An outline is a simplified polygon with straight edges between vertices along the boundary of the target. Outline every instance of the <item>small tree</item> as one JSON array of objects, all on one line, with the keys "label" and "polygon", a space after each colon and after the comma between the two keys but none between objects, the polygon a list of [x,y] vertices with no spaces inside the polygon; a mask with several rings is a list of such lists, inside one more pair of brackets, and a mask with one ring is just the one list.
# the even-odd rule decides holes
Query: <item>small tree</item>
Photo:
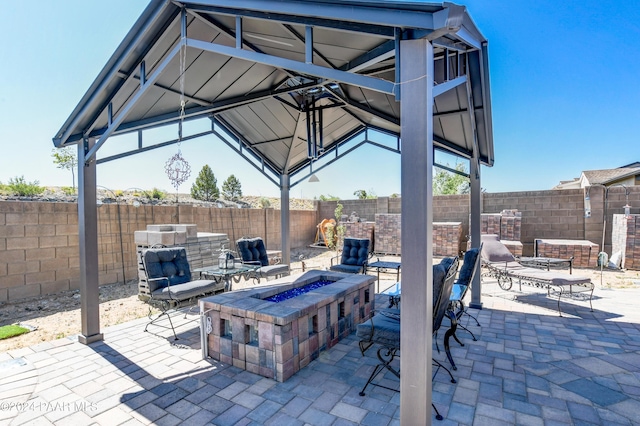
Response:
[{"label": "small tree", "polygon": [[367,194],[366,190],[360,189],[361,190],[357,190],[352,194],[358,197],[358,199],[367,199]]},{"label": "small tree", "polygon": [[346,229],[345,225],[341,225],[340,221],[342,217],[343,210],[343,206],[341,203],[337,203],[334,213],[336,221],[336,226],[328,226],[326,230],[326,240],[325,242],[328,248],[337,252],[342,245]]},{"label": "small tree", "polygon": [[77,164],[77,156],[75,151],[73,147],[69,146],[59,149],[53,149],[52,154],[53,160],[57,167],[63,169],[70,170],[72,174],[72,187],[75,193],[75,172]]},{"label": "small tree", "polygon": [[206,201],[212,201],[219,198],[219,190],[217,186],[217,181],[211,168],[207,165],[204,165],[191,188],[191,196],[196,199]]},{"label": "small tree", "polygon": [[[443,169],[438,169],[433,178],[433,195],[444,195],[463,194],[469,192],[469,179],[466,177],[456,173],[453,173]],[[454,169],[460,172],[466,173],[466,167],[459,162]]]},{"label": "small tree", "polygon": [[241,184],[239,180],[232,174],[223,182],[222,187],[222,193],[223,197],[227,200],[233,201],[237,201],[242,195]]},{"label": "small tree", "polygon": [[353,194],[359,198],[357,199],[376,199],[377,197],[374,192],[371,188],[368,193],[366,190],[360,189],[361,190],[356,190]]}]

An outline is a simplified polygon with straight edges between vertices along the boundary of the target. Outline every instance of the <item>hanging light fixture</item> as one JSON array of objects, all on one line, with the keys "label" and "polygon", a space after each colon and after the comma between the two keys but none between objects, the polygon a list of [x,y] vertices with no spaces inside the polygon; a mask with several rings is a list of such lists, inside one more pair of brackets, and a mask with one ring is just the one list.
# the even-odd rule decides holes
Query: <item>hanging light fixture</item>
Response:
[{"label": "hanging light fixture", "polygon": [[304,105],[303,107],[306,114],[308,157],[310,159],[318,159],[318,157],[324,153],[323,140],[323,114],[322,107],[317,103],[320,98],[316,96],[323,91],[319,88],[315,88],[310,90],[305,94]]},{"label": "hanging light fixture", "polygon": [[312,183],[319,182],[319,178],[317,177],[315,173],[311,175],[308,181],[308,182]]}]

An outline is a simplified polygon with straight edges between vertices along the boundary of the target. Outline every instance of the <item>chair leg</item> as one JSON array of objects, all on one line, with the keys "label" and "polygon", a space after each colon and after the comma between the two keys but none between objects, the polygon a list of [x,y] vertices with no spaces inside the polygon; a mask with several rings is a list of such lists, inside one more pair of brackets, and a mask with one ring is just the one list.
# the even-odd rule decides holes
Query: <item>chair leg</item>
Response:
[{"label": "chair leg", "polygon": [[362,356],[364,356],[366,351],[366,350],[373,345],[373,341],[363,341],[363,340],[358,342],[360,351],[361,351]]},{"label": "chair leg", "polygon": [[[472,340],[475,341],[477,341],[477,339],[472,331],[468,329],[468,328],[461,324],[458,324],[458,327],[467,332],[472,336]],[[456,339],[457,341],[459,340],[457,339]]]},{"label": "chair leg", "polygon": [[439,412],[433,403],[432,402],[432,407],[436,413],[436,419],[440,421],[443,420],[443,417]]},{"label": "chair leg", "polygon": [[473,318],[476,323],[477,326],[480,327],[481,327],[481,325],[476,317],[468,312],[469,311],[465,308],[463,312],[463,313],[472,318]]},{"label": "chair leg", "polygon": [[[174,340],[179,340],[176,334],[175,329],[172,322],[171,317],[168,311],[171,309],[164,307],[164,303],[163,305],[162,312],[155,318],[152,319],[152,310],[149,306],[149,312],[148,317],[151,321],[147,323],[145,327],[144,332],[148,332],[149,325],[153,325],[159,327],[167,329],[171,329],[174,335]],[[170,326],[162,325],[155,322],[160,320],[165,314],[169,321]]]},{"label": "chair leg", "polygon": [[451,383],[457,383],[450,370],[443,365],[443,364],[436,360],[432,358],[432,364],[434,364],[437,368],[433,375],[434,378],[440,368],[444,369],[450,377],[451,381]]},{"label": "chair leg", "polygon": [[372,383],[375,378],[379,373],[385,369],[393,373],[396,377],[400,378],[400,372],[393,368],[390,364],[395,358],[399,348],[394,348],[382,347],[377,350],[377,356],[380,362],[374,369],[367,382],[359,393],[360,396],[365,396],[365,391],[369,384],[387,389],[393,391],[397,391],[397,389],[393,389],[379,384]]},{"label": "chair leg", "polygon": [[[456,383],[456,381],[450,371],[442,364],[438,361],[432,358],[432,364],[437,367],[435,371],[433,372],[432,379],[435,378],[436,375],[440,368],[444,369],[449,375],[451,379],[451,383]],[[434,404],[432,402],[432,407],[434,410],[436,414],[436,419],[440,421],[441,420],[443,420],[443,417],[439,412]]]},{"label": "chair leg", "polygon": [[445,352],[453,370],[458,370],[453,359],[450,350],[449,339],[452,335],[456,341],[462,346],[465,346],[458,339],[455,333],[457,327],[457,323],[455,313],[448,311],[448,315],[451,321],[451,328],[448,329],[445,334],[444,341]]}]

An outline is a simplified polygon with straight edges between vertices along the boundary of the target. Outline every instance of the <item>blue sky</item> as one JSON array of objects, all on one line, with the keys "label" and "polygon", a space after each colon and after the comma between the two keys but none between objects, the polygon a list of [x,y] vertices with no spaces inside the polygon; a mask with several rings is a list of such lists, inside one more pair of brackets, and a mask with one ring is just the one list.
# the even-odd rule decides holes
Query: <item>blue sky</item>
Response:
[{"label": "blue sky", "polygon": [[[640,9],[634,2],[522,0],[469,0],[463,3],[489,42],[494,134],[495,166],[482,169],[482,186],[489,192],[548,190],[560,181],[579,176],[582,170],[613,168],[640,160]],[[72,111],[146,5],[147,0],[35,0],[6,2],[0,17],[0,39],[4,40],[0,54],[0,148],[0,183],[22,174],[29,181],[37,180],[43,185],[71,186],[71,173],[56,168],[51,159],[52,138]],[[398,155],[370,147],[350,155],[319,173],[320,183],[303,183],[291,189],[291,196],[308,198],[331,194],[344,199],[353,198],[353,192],[361,188],[380,196],[400,192],[400,159]],[[203,165],[210,164],[220,185],[231,173],[240,179],[245,195],[278,196],[279,190],[230,151],[223,149],[212,153],[205,149],[210,140],[182,143],[182,154],[192,166],[191,179],[180,187],[180,192],[187,192]],[[175,146],[98,166],[98,183],[113,189],[136,187],[173,190],[164,172],[164,162],[177,151]],[[345,184],[344,170],[357,170],[350,186]],[[456,159],[437,158],[453,165]]]}]

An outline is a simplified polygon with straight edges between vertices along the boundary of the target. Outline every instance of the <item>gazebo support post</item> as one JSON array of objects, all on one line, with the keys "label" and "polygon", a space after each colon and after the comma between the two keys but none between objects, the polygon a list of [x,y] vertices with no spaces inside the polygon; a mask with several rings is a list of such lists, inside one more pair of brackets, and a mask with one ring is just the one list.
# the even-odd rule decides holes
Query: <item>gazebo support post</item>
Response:
[{"label": "gazebo support post", "polygon": [[96,196],[96,159],[86,162],[86,156],[95,143],[94,139],[86,139],[78,145],[78,211],[80,282],[81,304],[81,333],[78,338],[81,343],[86,344],[103,340],[103,335],[100,331],[98,263],[98,228]]},{"label": "gazebo support post", "polygon": [[[482,196],[481,189],[480,166],[478,158],[477,148],[474,148],[474,155],[470,160],[470,221],[471,247],[476,248],[480,247],[481,239],[481,228]],[[471,300],[469,307],[477,309],[482,309],[481,294],[481,289],[480,270],[481,264],[478,262],[478,269],[475,274],[471,287]]]},{"label": "gazebo support post", "polygon": [[290,241],[290,206],[289,208],[290,200],[290,178],[288,174],[283,174],[280,179],[281,203],[280,217],[281,223],[281,239],[282,261],[283,264],[290,264],[290,259],[291,244]]},{"label": "gazebo support post", "polygon": [[431,425],[432,369],[432,314],[433,310],[432,235],[432,213],[433,118],[433,47],[427,39],[415,40],[402,40],[400,44],[401,86],[401,137],[402,141],[401,166],[402,220],[401,228],[402,274],[401,371],[407,372],[400,377],[400,420],[402,425]]}]

